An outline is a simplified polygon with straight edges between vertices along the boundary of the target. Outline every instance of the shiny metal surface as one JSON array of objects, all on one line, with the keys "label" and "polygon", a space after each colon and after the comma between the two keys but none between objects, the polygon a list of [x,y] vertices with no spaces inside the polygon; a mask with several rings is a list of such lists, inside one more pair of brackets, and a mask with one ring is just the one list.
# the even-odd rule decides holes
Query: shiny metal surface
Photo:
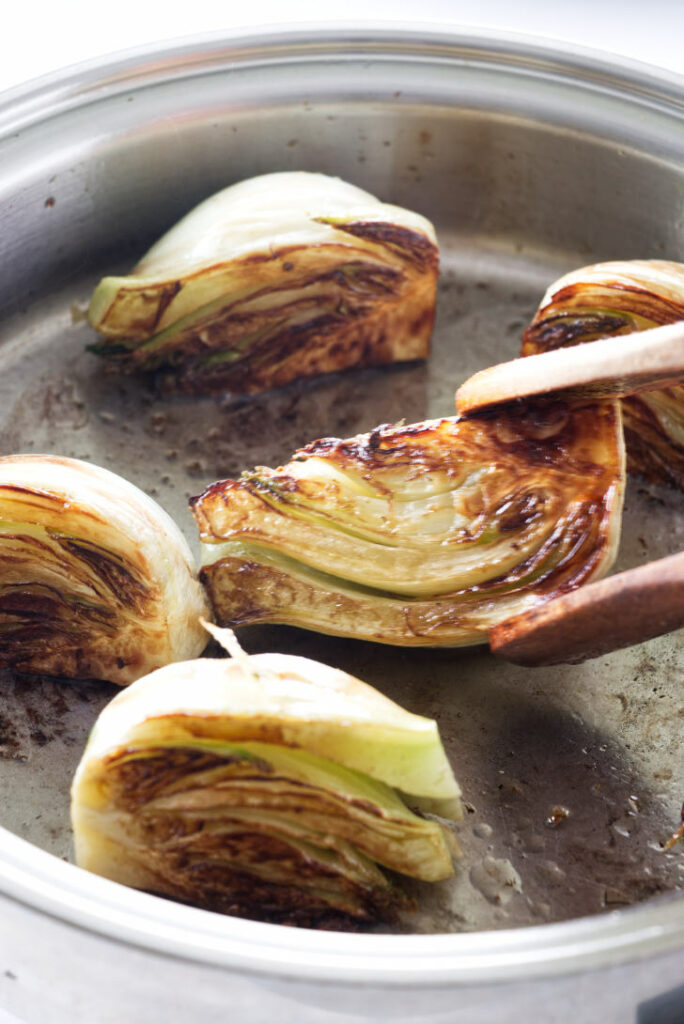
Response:
[{"label": "shiny metal surface", "polygon": [[[401,31],[253,37],[140,53],[106,66],[89,66],[16,91],[0,103],[0,196],[2,267],[0,278],[0,445],[3,451],[48,451],[89,459],[123,474],[157,498],[195,540],[186,500],[207,483],[257,463],[276,464],[314,436],[351,434],[382,422],[453,414],[453,388],[474,370],[517,354],[519,336],[549,282],[571,267],[610,258],[684,258],[684,84],[679,80],[514,38],[430,37]],[[215,916],[123,889],[62,862],[69,857],[68,786],[93,719],[115,688],[3,677],[0,715],[0,888],[26,960],[39,912],[46,913],[46,933],[87,955],[88,941],[116,964],[149,955],[159,991],[178,966],[166,954],[189,958],[184,975],[220,979],[207,965],[291,979],[297,999],[324,1000],[322,985],[335,983],[339,1012],[402,1012],[383,986],[414,985],[432,1013],[445,1011],[457,990],[478,1022],[488,1006],[484,987],[498,981],[497,1006],[510,988],[511,1020],[523,1008],[521,982],[604,968],[620,990],[602,1018],[676,983],[681,974],[684,927],[682,855],[661,846],[678,823],[682,797],[684,647],[681,633],[579,666],[532,670],[501,664],[482,651],[403,651],[278,629],[254,629],[241,636],[247,647],[304,653],[356,673],[415,711],[437,717],[471,811],[461,829],[465,855],[455,882],[416,889],[420,908],[394,935],[315,933]],[[128,267],[161,230],[214,189],[259,172],[302,168],[333,173],[434,219],[443,250],[435,350],[428,365],[349,373],[246,400],[161,399],[139,381],[111,378],[84,348],[92,336],[79,315],[99,274]],[[683,548],[682,496],[635,480],[629,486],[619,569]],[[349,983],[368,985],[365,1004]],[[563,981],[567,1009],[575,997]]]}]

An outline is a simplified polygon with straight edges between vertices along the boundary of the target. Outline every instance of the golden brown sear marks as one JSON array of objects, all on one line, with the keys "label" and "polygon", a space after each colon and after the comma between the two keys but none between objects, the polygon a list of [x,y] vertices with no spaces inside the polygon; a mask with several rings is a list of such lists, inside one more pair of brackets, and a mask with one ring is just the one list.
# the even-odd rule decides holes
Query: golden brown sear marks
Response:
[{"label": "golden brown sear marks", "polygon": [[628,317],[611,314],[588,313],[583,316],[579,315],[565,314],[550,315],[527,329],[524,334],[521,355],[525,356],[554,350],[591,341],[600,338],[630,332],[632,328]]},{"label": "golden brown sear marks", "polygon": [[157,596],[150,585],[132,565],[126,563],[124,559],[101,547],[90,542],[70,537],[61,536],[55,538],[58,544],[75,557],[76,561],[85,562],[101,583],[105,586],[115,602],[140,614],[144,614],[149,601]]},{"label": "golden brown sear marks", "polygon": [[[357,438],[321,438],[295,453],[290,463],[273,470],[261,467],[235,480],[218,481],[191,502],[206,554],[201,576],[220,621],[235,625],[253,622],[279,622],[386,643],[429,646],[478,642],[495,622],[515,612],[515,601],[551,597],[598,575],[612,558],[622,492],[619,409],[613,402],[579,406],[542,402],[509,407],[493,414],[466,420],[453,418],[405,426],[383,425]],[[240,550],[227,546],[212,560],[212,546],[228,542],[247,545]],[[420,534],[422,519],[436,516],[435,529]],[[372,503],[371,524],[364,530],[365,501]],[[444,584],[453,577],[471,582]],[[469,567],[461,575],[459,558]]]},{"label": "golden brown sear marks", "polygon": [[439,252],[437,246],[428,239],[425,235],[402,226],[386,222],[372,221],[370,222],[353,222],[336,225],[337,229],[357,237],[373,241],[392,251],[402,259],[419,266],[422,272],[431,271],[437,272],[439,263]]},{"label": "golden brown sear marks", "polygon": [[[128,854],[157,880],[153,891],[202,908],[261,920],[319,927],[337,920],[349,928],[359,927],[364,922],[395,920],[398,909],[411,903],[401,890],[389,882],[369,861],[361,873],[345,869],[328,851],[340,848],[340,841],[314,831],[307,838],[291,841],[286,825],[280,830],[267,821],[267,812],[294,815],[295,831],[300,815],[319,812],[326,802],[326,793],[291,780],[274,780],[272,765],[263,758],[237,751],[233,754],[173,747],[121,748],[104,760],[100,784],[109,805],[125,812],[124,826],[133,841]],[[201,792],[203,788],[221,795],[216,809],[176,812],[163,806],[164,796]],[[252,788],[272,782],[286,784],[280,799],[277,792],[255,804],[249,795]],[[262,808],[266,817],[251,822],[240,819],[240,808]],[[361,800],[349,802],[364,812],[380,813],[375,806]]]},{"label": "golden brown sear marks", "polygon": [[[136,631],[134,626],[127,635],[121,635],[122,621],[130,616],[152,616],[160,599],[159,587],[143,575],[144,565],[135,565],[116,552],[105,549],[91,541],[65,534],[42,523],[59,521],[58,514],[65,504],[64,497],[20,487],[2,486],[0,494],[4,514],[18,521],[5,520],[0,531],[0,664],[23,671],[76,676],[101,674],[106,678],[109,671],[133,665],[140,654],[135,651]],[[86,508],[79,509],[80,522],[101,526],[101,518]]]},{"label": "golden brown sear marks", "polygon": [[198,276],[219,277],[226,270],[219,264],[187,275],[182,285],[173,280],[161,289],[162,310],[156,308],[154,293],[131,295],[130,331],[126,331],[116,302],[98,325],[105,337],[93,349],[116,364],[123,372],[154,372],[161,390],[194,394],[253,393],[286,385],[291,381],[345,369],[426,358],[429,350],[434,314],[438,261],[438,247],[420,232],[382,222],[334,225],[336,230],[360,240],[284,247],[267,252],[250,253],[235,260],[223,300],[218,299],[173,323],[174,298]]},{"label": "golden brown sear marks", "polygon": [[132,812],[152,799],[178,779],[188,779],[195,773],[227,764],[226,756],[192,748],[167,747],[155,752],[154,748],[148,748],[143,756],[135,756],[136,750],[121,749],[106,760],[107,786],[112,802]]},{"label": "golden brown sear marks", "polygon": [[[170,854],[155,868],[161,885],[157,893],[202,909],[264,922],[325,930],[360,931],[378,922],[395,923],[401,910],[412,909],[412,900],[397,887],[381,891],[355,884],[352,880],[330,874],[327,899],[315,890],[326,877],[316,872],[312,880],[316,885],[267,881],[247,870],[229,869],[214,860],[211,848],[191,854]],[[292,848],[270,837],[244,835],[241,843],[233,836],[230,846],[244,857],[250,847],[253,860],[289,858],[288,872],[305,884],[311,871],[305,856],[293,857]]]}]

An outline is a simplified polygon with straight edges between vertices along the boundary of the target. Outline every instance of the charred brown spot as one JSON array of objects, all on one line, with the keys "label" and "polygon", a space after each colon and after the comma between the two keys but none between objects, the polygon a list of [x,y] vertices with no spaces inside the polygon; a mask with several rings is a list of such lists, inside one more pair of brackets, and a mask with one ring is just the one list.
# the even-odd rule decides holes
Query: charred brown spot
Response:
[{"label": "charred brown spot", "polygon": [[381,427],[371,432],[369,436],[368,443],[369,448],[374,452],[380,447],[381,441]]},{"label": "charred brown spot", "polygon": [[545,352],[582,343],[597,338],[629,331],[631,327],[629,317],[606,314],[590,314],[579,316],[568,314],[558,314],[535,323],[524,332],[522,353],[526,355],[536,352]]},{"label": "charred brown spot", "polygon": [[336,229],[354,236],[370,240],[386,247],[402,258],[419,267],[422,272],[438,269],[438,250],[434,243],[423,234],[395,224],[384,222],[354,222],[356,223],[335,224]]},{"label": "charred brown spot", "polygon": [[54,539],[67,551],[90,566],[122,606],[133,609],[142,613],[151,597],[150,591],[140,578],[119,559],[111,553],[90,543],[57,535]]},{"label": "charred brown spot", "polygon": [[394,462],[411,458],[415,443],[434,434],[434,426],[412,425],[398,428],[390,424],[381,424],[369,434],[346,440],[333,437],[318,439],[297,452],[295,457],[299,460],[312,456],[327,457],[333,460],[351,460],[361,463],[377,462],[379,456],[391,456]]},{"label": "charred brown spot", "polygon": [[0,594],[0,612],[5,615],[18,616],[25,620],[54,619],[69,613],[70,607],[60,592],[55,589],[27,582],[26,584],[5,585]]},{"label": "charred brown spot", "polygon": [[[410,907],[412,902],[397,888],[379,892],[337,877],[327,875],[329,887],[333,881],[337,907],[332,906],[318,893],[312,890],[316,882],[323,882],[326,877],[324,872],[309,878],[311,871],[301,854],[295,860],[293,849],[278,841],[261,836],[258,848],[261,852],[261,860],[276,863],[279,855],[290,859],[289,872],[293,877],[299,876],[304,884],[266,881],[238,864],[232,867],[216,863],[215,851],[208,849],[180,856],[167,855],[164,864],[158,867],[161,884],[165,884],[166,892],[192,906],[263,922],[309,928],[354,931],[379,920],[390,923],[396,920],[399,909]],[[244,858],[251,852],[247,844],[233,840],[231,846],[236,858]]]},{"label": "charred brown spot", "polygon": [[506,501],[494,514],[500,532],[504,533],[513,532],[519,532],[524,528],[543,515],[545,503],[544,496],[536,493],[524,493]]},{"label": "charred brown spot", "polygon": [[[55,588],[42,584],[28,581],[20,584],[4,584],[0,589],[0,659],[1,665],[14,665],[26,671],[31,671],[30,660],[35,657],[74,658],[84,640],[93,632],[110,636],[117,622],[113,610],[105,606],[85,603],[73,597],[67,597]],[[52,674],[56,673],[56,668],[51,668]]]},{"label": "charred brown spot", "polygon": [[304,448],[299,450],[296,454],[297,461],[302,461],[309,456],[327,456],[338,450],[339,447],[345,443],[342,439],[334,437],[327,437],[318,439],[312,442]]},{"label": "charred brown spot", "polygon": [[43,508],[47,502],[61,509],[64,505],[64,498],[46,491],[25,487],[19,485],[3,484],[0,488],[0,494],[9,496],[16,494],[22,496],[22,507],[32,507]]},{"label": "charred brown spot", "polygon": [[[160,748],[157,754],[153,748],[148,748],[142,757],[131,756],[136,751],[122,750],[106,759],[107,781],[112,800],[131,811],[151,801],[172,783],[180,779],[192,779],[193,774],[217,767],[247,762],[247,758],[231,757],[200,750],[180,748]],[[265,774],[273,771],[267,762],[259,760],[259,769]],[[251,758],[248,762],[252,767],[257,759]]]},{"label": "charred brown spot", "polygon": [[536,551],[507,574],[487,581],[474,589],[484,593],[517,584],[522,589],[533,589],[550,597],[572,590],[591,577],[602,554],[601,536],[607,509],[604,501],[590,497],[576,503],[559,519],[549,537]]},{"label": "charred brown spot", "polygon": [[574,306],[590,305],[608,306],[617,313],[635,314],[656,324],[666,324],[684,319],[684,304],[652,290],[635,284],[627,284],[616,281],[605,281],[599,285],[580,281],[566,286],[553,295],[549,305],[554,307],[566,305],[570,309]]},{"label": "charred brown spot", "polygon": [[165,311],[178,293],[182,287],[182,283],[177,280],[166,285],[162,288],[156,313],[150,327],[151,332],[156,331]]}]

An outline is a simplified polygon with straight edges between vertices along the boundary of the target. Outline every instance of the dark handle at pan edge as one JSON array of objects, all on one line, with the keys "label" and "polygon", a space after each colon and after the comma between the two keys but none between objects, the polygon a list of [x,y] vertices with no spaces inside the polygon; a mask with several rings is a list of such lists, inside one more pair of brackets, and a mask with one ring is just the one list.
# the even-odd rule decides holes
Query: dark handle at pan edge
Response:
[{"label": "dark handle at pan edge", "polygon": [[552,600],[544,605],[500,623],[489,632],[489,641],[492,652],[517,664],[532,666],[579,662],[640,643],[684,626],[684,551],[618,574]]}]

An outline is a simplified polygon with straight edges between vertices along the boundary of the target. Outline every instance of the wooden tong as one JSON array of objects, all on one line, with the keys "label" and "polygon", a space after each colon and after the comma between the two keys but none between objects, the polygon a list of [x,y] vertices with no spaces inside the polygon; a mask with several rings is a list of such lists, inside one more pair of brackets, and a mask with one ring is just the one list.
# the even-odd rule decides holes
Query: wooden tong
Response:
[{"label": "wooden tong", "polygon": [[633,569],[622,572],[551,600],[537,608],[504,621],[489,631],[489,641],[492,652],[515,663],[530,666],[581,662],[655,637],[684,627],[684,551]]},{"label": "wooden tong", "polygon": [[[491,651],[515,663],[531,666],[582,661],[648,640],[684,626],[684,551],[588,585],[499,624],[488,633]],[[684,321],[649,330],[604,339],[500,364],[475,374],[456,391],[457,410],[462,416],[488,411],[503,403],[558,394],[575,399],[614,398],[684,382]]]},{"label": "wooden tong", "polygon": [[464,416],[488,410],[500,404],[522,399],[539,398],[552,393],[574,398],[617,398],[646,390],[656,390],[684,381],[684,321],[630,334],[616,336],[503,363],[478,372],[467,380],[456,392],[457,412]]}]

